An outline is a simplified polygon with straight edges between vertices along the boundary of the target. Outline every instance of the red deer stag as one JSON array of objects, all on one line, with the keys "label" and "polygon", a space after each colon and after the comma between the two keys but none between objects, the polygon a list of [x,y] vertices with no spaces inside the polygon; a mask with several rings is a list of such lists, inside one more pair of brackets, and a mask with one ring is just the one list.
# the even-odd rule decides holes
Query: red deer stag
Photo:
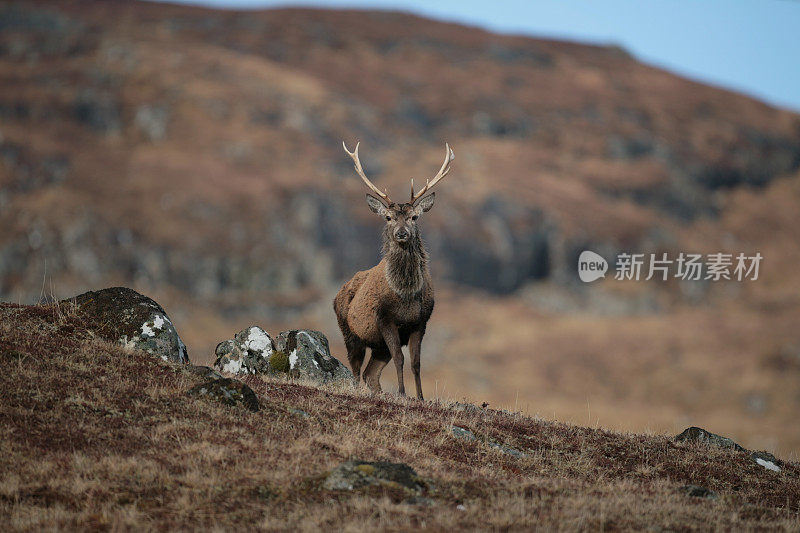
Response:
[{"label": "red deer stag", "polygon": [[444,161],[439,171],[417,194],[411,181],[411,197],[408,203],[394,203],[386,192],[382,192],[366,177],[359,159],[359,143],[351,153],[343,142],[344,149],[353,160],[355,170],[366,185],[376,196],[366,193],[368,207],[386,221],[383,233],[382,260],[370,270],[357,272],[339,291],[333,302],[339,326],[342,332],[352,370],[357,380],[361,380],[361,369],[367,347],[371,348],[371,359],[364,370],[363,379],[371,390],[380,391],[380,374],[391,358],[395,364],[400,394],[405,395],[403,372],[404,357],[401,348],[408,344],[418,399],[423,399],[420,377],[420,356],[421,342],[434,306],[434,293],[428,268],[428,257],[419,233],[417,222],[420,215],[433,207],[435,193],[425,194],[450,172],[454,154],[447,143]]}]

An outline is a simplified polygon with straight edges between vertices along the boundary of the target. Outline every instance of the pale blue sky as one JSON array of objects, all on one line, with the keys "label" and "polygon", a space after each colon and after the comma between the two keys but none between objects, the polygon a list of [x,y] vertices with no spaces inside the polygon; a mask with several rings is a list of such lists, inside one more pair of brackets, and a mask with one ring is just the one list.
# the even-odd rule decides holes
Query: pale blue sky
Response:
[{"label": "pale blue sky", "polygon": [[800,111],[800,0],[507,0],[427,0],[322,0],[296,3],[265,0],[175,0],[182,3],[231,8],[262,8],[295,5],[335,8],[370,8],[408,11],[435,18],[483,27],[497,32],[560,38],[589,42],[619,44],[642,60],[694,79],[746,93],[774,105]]}]

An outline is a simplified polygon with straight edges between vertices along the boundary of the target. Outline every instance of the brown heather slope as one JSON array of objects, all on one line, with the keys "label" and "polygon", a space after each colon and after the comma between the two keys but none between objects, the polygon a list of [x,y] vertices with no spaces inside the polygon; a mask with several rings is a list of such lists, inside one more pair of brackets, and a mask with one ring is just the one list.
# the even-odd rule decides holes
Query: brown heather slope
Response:
[{"label": "brown heather slope", "polygon": [[[429,530],[635,530],[800,529],[800,463],[778,461],[783,471],[771,472],[754,463],[746,453],[675,442],[664,436],[620,433],[579,427],[490,409],[463,409],[449,402],[420,402],[387,395],[372,396],[351,388],[318,388],[298,383],[251,377],[246,380],[259,396],[262,409],[256,413],[188,397],[186,392],[202,378],[147,355],[98,341],[68,309],[0,304],[0,519],[9,530],[76,529],[245,529],[374,531],[422,528]],[[392,486],[352,492],[327,490],[321,486],[325,474],[346,459],[395,461],[410,464],[423,480],[423,492],[417,495]],[[715,500],[687,495],[683,485],[702,486],[717,493]],[[472,431],[478,438],[469,442],[455,437],[450,429],[453,424]],[[524,451],[524,457],[511,456],[486,444],[490,441]]]},{"label": "brown heather slope", "polygon": [[[312,327],[328,334],[335,356],[345,357],[329,301],[343,279],[377,261],[380,224],[363,204],[363,190],[339,144],[361,139],[364,167],[379,185],[403,194],[409,177],[427,176],[438,167],[445,138],[456,148],[456,165],[437,195],[437,205],[423,221],[438,298],[423,353],[423,386],[430,395],[471,400],[563,420],[624,430],[674,432],[694,423],[732,436],[746,445],[798,459],[800,394],[800,238],[800,117],[740,95],[695,83],[641,63],[618,48],[501,35],[398,13],[296,9],[232,12],[132,1],[35,1],[0,4],[0,299],[33,304],[44,291],[63,298],[103,286],[129,285],[165,304],[187,344],[193,361],[210,362],[215,344],[254,323],[273,333],[291,327]],[[600,283],[578,287],[575,272],[576,254],[587,247],[611,257],[616,251],[763,252],[762,279],[750,284]],[[392,388],[393,371],[386,371],[385,388]]]}]

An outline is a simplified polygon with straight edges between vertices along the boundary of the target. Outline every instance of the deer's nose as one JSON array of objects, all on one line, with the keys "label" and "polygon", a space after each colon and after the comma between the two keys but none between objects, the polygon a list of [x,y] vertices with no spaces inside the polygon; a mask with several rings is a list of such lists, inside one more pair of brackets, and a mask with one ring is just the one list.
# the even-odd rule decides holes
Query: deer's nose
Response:
[{"label": "deer's nose", "polygon": [[400,240],[404,240],[408,238],[409,234],[407,230],[403,228],[404,229],[399,229],[395,234],[396,238]]}]

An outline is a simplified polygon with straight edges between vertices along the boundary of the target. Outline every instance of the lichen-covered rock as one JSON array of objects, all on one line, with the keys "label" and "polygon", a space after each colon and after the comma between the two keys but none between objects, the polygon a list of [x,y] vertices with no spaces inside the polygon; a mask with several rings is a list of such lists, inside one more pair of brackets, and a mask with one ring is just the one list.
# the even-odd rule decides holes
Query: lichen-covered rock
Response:
[{"label": "lichen-covered rock", "polygon": [[290,375],[310,379],[322,383],[346,382],[354,380],[352,372],[330,354],[327,338],[321,332],[310,330],[292,330],[282,332],[276,340],[276,351],[287,354]]},{"label": "lichen-covered rock", "polygon": [[328,474],[323,483],[323,488],[330,490],[346,490],[350,491],[369,486],[381,486],[389,488],[398,488],[418,492],[423,491],[424,483],[410,466],[400,463],[355,461],[344,462]]},{"label": "lichen-covered rock", "polygon": [[90,291],[61,302],[62,305],[74,305],[89,329],[105,340],[121,343],[128,347],[145,351],[159,357],[164,360],[185,364],[189,363],[188,353],[174,326],[163,308],[152,299],[126,287],[114,287],[95,291]]},{"label": "lichen-covered rock", "polygon": [[254,412],[260,409],[259,403],[255,392],[247,385],[237,380],[229,378],[221,378],[219,379],[214,379],[194,387],[189,391],[189,395],[206,398],[232,406],[241,405]]},{"label": "lichen-covered rock", "polygon": [[233,339],[227,340],[218,344],[215,350],[216,360],[213,366],[218,370],[232,374],[265,374],[274,373],[269,363],[274,351],[274,343],[268,333],[258,326],[250,326],[236,334]]},{"label": "lichen-covered rock", "polygon": [[745,451],[745,449],[730,438],[715,434],[698,427],[690,427],[675,437],[675,441],[696,442],[704,442],[721,448],[732,449],[739,451]]},{"label": "lichen-covered rock", "polygon": [[296,408],[290,407],[286,410],[291,414],[305,419],[309,419],[313,417],[310,414],[303,410]]},{"label": "lichen-covered rock", "polygon": [[729,438],[712,433],[698,427],[690,427],[675,437],[675,441],[704,442],[722,448],[745,452],[749,453],[750,457],[754,462],[768,470],[779,472],[781,471],[780,462],[775,456],[767,452],[759,451],[752,452],[748,450]]},{"label": "lichen-covered rock", "polygon": [[755,451],[750,454],[751,459],[761,466],[769,470],[777,472],[781,472],[780,461],[775,456],[767,452],[761,451]]},{"label": "lichen-covered rock", "polygon": [[467,429],[457,426],[451,426],[451,431],[453,435],[457,438],[464,440],[473,441],[477,439],[473,432]]},{"label": "lichen-covered rock", "polygon": [[215,350],[216,359],[214,366],[217,370],[232,374],[251,374],[286,375],[309,379],[318,383],[326,383],[350,381],[354,379],[351,371],[330,354],[327,338],[321,332],[310,330],[292,330],[281,333],[274,341],[267,332],[257,326],[251,326],[236,334],[234,338],[219,343]]}]

